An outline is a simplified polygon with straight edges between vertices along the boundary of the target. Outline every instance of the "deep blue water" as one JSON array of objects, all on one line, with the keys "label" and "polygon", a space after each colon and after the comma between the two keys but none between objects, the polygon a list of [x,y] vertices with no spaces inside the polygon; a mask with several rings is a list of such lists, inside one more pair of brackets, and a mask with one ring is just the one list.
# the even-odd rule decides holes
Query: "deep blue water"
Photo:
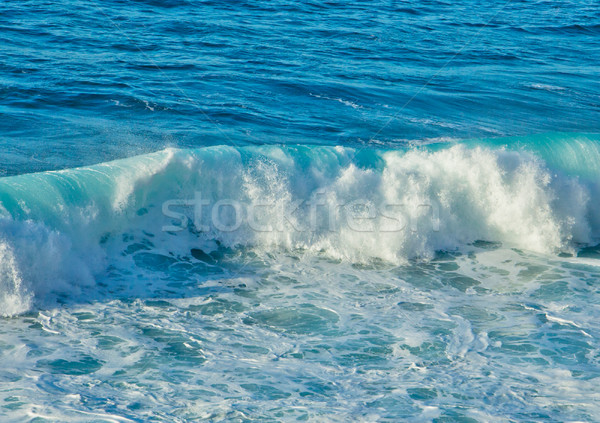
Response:
[{"label": "deep blue water", "polygon": [[232,145],[259,144],[398,145],[408,141],[445,137],[461,139],[554,132],[595,132],[599,131],[600,11],[595,1],[519,1],[497,2],[455,1],[284,2],[278,1],[23,1],[3,1],[0,7],[0,99],[2,156],[1,169],[5,175],[94,163],[170,146],[193,147],[223,144]]},{"label": "deep blue water", "polygon": [[4,0],[0,5],[0,421],[181,422],[276,422],[280,421],[351,422],[435,421],[439,422],[594,421],[600,417],[600,59],[600,6],[593,1],[300,1],[90,0]]}]

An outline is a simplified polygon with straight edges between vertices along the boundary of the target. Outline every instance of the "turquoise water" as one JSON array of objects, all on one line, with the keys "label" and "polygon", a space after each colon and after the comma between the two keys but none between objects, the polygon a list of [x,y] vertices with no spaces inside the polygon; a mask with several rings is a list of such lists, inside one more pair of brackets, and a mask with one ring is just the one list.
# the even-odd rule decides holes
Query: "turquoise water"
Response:
[{"label": "turquoise water", "polygon": [[600,362],[600,239],[599,12],[595,4],[580,1],[488,3],[424,1],[339,2],[77,1],[3,1],[0,12],[0,421],[112,422],[271,421],[387,422],[598,421]]}]

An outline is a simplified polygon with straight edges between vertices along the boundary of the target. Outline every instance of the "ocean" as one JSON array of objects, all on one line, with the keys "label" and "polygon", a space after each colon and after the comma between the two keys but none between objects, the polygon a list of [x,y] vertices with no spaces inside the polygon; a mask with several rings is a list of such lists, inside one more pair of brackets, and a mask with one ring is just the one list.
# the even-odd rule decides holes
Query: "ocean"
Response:
[{"label": "ocean", "polygon": [[599,422],[600,416],[600,6],[585,0],[480,2],[473,0],[358,1],[66,0],[4,0],[0,5],[0,422],[402,422]]}]

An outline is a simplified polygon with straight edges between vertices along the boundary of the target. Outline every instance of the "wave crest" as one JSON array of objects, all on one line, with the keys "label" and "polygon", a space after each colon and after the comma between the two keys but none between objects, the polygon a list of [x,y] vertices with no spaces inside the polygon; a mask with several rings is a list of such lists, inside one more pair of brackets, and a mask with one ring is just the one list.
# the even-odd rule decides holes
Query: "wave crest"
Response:
[{"label": "wave crest", "polygon": [[[0,303],[6,315],[22,312],[48,293],[69,292],[75,287],[89,286],[108,264],[127,253],[127,234],[137,233],[151,238],[154,246],[188,256],[193,248],[209,249],[217,243],[229,247],[245,246],[264,252],[279,248],[304,250],[350,261],[364,261],[376,258],[398,263],[414,257],[431,257],[439,250],[452,250],[481,239],[543,253],[555,253],[593,242],[599,237],[598,170],[591,165],[579,170],[599,149],[595,138],[575,137],[560,142],[522,141],[513,149],[497,141],[437,146],[408,150],[356,150],[342,147],[272,146],[238,148],[212,147],[194,150],[169,150],[84,168],[0,178]],[[196,202],[202,201],[200,214]]]}]

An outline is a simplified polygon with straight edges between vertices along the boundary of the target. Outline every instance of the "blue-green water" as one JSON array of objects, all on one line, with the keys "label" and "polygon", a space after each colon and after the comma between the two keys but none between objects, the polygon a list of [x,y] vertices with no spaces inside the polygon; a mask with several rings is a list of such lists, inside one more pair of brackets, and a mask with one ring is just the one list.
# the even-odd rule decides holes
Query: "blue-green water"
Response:
[{"label": "blue-green water", "polygon": [[280,421],[383,422],[596,421],[600,415],[600,323],[600,124],[600,9],[592,2],[397,2],[221,2],[182,0],[10,1],[0,6],[0,421],[166,421]]}]

